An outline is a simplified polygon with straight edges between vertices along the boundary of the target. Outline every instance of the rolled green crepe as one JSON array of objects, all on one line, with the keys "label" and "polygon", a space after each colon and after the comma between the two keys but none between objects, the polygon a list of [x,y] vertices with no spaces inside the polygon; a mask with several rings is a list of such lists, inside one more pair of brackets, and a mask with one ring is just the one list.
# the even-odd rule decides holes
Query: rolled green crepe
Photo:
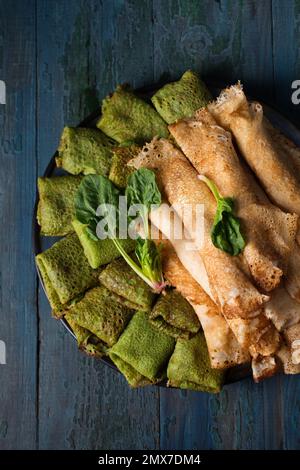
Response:
[{"label": "rolled green crepe", "polygon": [[[198,332],[200,328],[200,322],[193,308],[187,300],[177,291],[175,289],[171,290],[168,290],[166,294],[160,296],[149,316],[151,322],[155,327],[176,338],[183,338],[187,339]],[[100,275],[101,278],[102,273]]]},{"label": "rolled green crepe", "polygon": [[171,337],[158,330],[150,324],[147,314],[141,311],[136,312],[116,344],[109,350],[109,356],[123,374],[132,387],[136,387],[159,382],[165,377],[165,368],[169,358],[174,350],[175,340]]},{"label": "rolled green crepe", "polygon": [[[98,286],[87,291],[83,298],[67,312],[67,320],[72,324],[78,326],[87,330],[99,340],[102,344],[98,344],[98,351],[105,353],[109,347],[113,346],[116,342],[132,316],[132,310],[116,301],[111,295],[110,291],[103,286]],[[79,340],[82,341],[83,337],[81,331]]]},{"label": "rolled green crepe", "polygon": [[[72,224],[75,231],[79,239],[84,251],[86,257],[91,267],[95,269],[103,265],[107,264],[117,258],[121,256],[119,252],[111,239],[107,239],[101,240],[96,241],[90,238],[86,230],[86,226],[77,220],[73,220]],[[135,246],[135,240],[129,239],[120,239],[119,241],[123,248],[126,252],[130,252],[134,250]]]},{"label": "rolled green crepe", "polygon": [[62,134],[58,150],[58,156],[56,160],[57,167],[61,167],[73,175],[77,175],[81,173],[86,174],[97,174],[106,176],[109,174],[112,152],[112,148],[115,143],[99,130],[90,128],[79,128],[65,127]]},{"label": "rolled green crepe", "polygon": [[174,123],[176,121],[185,117],[191,117],[197,109],[207,105],[212,99],[212,97],[206,86],[195,72],[188,70],[183,75],[179,81],[173,82],[166,85],[159,90],[153,95],[152,100],[153,104],[158,112],[168,124]]},{"label": "rolled green crepe", "polygon": [[176,344],[174,352],[169,362],[167,371],[168,381],[168,385],[184,389],[188,389],[212,393],[216,393],[220,392],[224,379],[224,371],[211,368],[210,363],[209,356],[205,339],[203,332],[201,332],[189,339],[179,339]]},{"label": "rolled green crepe", "polygon": [[155,296],[151,289],[132,269],[123,258],[121,258],[111,262],[100,274],[99,277],[100,282],[111,291],[118,295],[123,303],[131,308],[138,310],[149,311],[153,303]]},{"label": "rolled green crepe", "polygon": [[37,212],[37,219],[41,229],[41,235],[50,236],[63,236],[73,231],[72,220],[75,214],[74,203],[75,195],[81,181],[81,177],[75,176],[59,176],[50,178],[42,177],[38,177],[38,182],[39,200]]},{"label": "rolled green crepe", "polygon": [[111,161],[111,166],[109,175],[109,179],[118,187],[123,190],[126,187],[128,178],[131,173],[136,170],[134,168],[127,165],[128,161],[129,161],[137,155],[141,149],[141,147],[134,145],[124,147],[116,147],[113,152],[113,155]]},{"label": "rolled green crepe", "polygon": [[98,284],[98,278],[100,270],[93,270],[90,266],[85,256],[77,235],[73,233],[58,241],[50,248],[36,256],[36,262],[40,272],[54,316],[61,316],[62,310],[66,308],[75,298],[75,300],[89,288]]},{"label": "rolled green crepe", "polygon": [[115,92],[104,99],[102,105],[102,115],[96,126],[110,137],[120,143],[127,141],[132,141],[142,144],[147,141],[151,141],[154,136],[164,137],[168,137],[169,133],[166,124],[152,106],[136,96],[130,88],[126,86],[118,86]]},{"label": "rolled green crepe", "polygon": [[69,325],[72,329],[77,341],[78,348],[83,351],[90,356],[101,357],[107,353],[108,348],[89,330],[78,325],[70,313],[67,313],[64,318],[66,319]]}]

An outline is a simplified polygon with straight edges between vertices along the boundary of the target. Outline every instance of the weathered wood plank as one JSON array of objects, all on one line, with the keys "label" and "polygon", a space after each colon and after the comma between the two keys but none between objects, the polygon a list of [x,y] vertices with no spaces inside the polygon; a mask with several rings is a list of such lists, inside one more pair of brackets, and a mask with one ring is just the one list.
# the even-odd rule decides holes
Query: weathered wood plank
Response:
[{"label": "weathered wood plank", "polygon": [[0,78],[6,82],[6,105],[0,105],[0,217],[2,224],[0,235],[1,256],[0,261],[0,337],[6,344],[6,365],[0,365],[1,386],[0,391],[0,449],[34,449],[36,445],[36,372],[37,328],[36,293],[36,277],[32,254],[31,231],[31,217],[35,194],[36,170],[36,144],[35,140],[36,98],[35,74],[36,70],[35,17],[35,0],[25,0],[21,2],[0,2]]},{"label": "weathered wood plank", "polygon": [[274,66],[274,81],[275,97],[276,103],[279,109],[284,109],[287,116],[294,119],[300,125],[300,104],[294,105],[291,98],[292,92],[292,82],[296,80],[300,80],[300,0],[285,0],[284,2],[279,0],[273,0],[272,4],[273,20]]},{"label": "weathered wood plank", "polygon": [[[39,170],[41,175],[57,143],[63,124],[76,124],[99,104],[99,99],[105,96],[120,81],[130,81],[135,87],[152,80],[152,61],[148,59],[152,52],[151,27],[151,4],[134,1],[127,2],[119,1],[61,1],[38,1],[39,93],[38,146]],[[136,391],[130,390],[123,378],[99,362],[85,357],[77,351],[74,341],[55,320],[51,319],[48,303],[40,291],[40,330],[41,338],[40,361],[40,391],[39,444],[41,449],[92,449],[157,448],[159,443],[158,402],[158,390],[154,388]],[[149,50],[147,54],[140,44],[148,44]]]},{"label": "weathered wood plank", "polygon": [[[271,100],[273,92],[273,79],[271,2],[239,1],[193,2],[176,0],[167,2],[154,1],[154,68],[155,80],[166,72],[172,80],[189,68],[197,69],[205,77],[232,83],[240,78],[245,85],[247,91],[260,98]],[[282,402],[281,389],[282,378],[276,378],[258,386],[253,384],[250,380],[226,387],[220,395],[211,398],[208,394],[187,393],[165,390],[161,390],[161,447],[165,448],[264,449],[278,448],[282,446],[283,433],[281,415]]]},{"label": "weathered wood plank", "polygon": [[[232,83],[240,79],[246,86],[248,91],[267,97],[272,97],[273,70],[272,63],[271,4],[270,0],[259,2],[252,0],[242,0],[238,2],[230,0],[191,2],[187,0],[172,0],[165,2],[154,0],[154,71],[156,80],[164,74],[174,79],[187,69],[192,68],[199,71],[203,77],[210,77],[221,82]],[[259,37],[259,48],[256,45]]]}]

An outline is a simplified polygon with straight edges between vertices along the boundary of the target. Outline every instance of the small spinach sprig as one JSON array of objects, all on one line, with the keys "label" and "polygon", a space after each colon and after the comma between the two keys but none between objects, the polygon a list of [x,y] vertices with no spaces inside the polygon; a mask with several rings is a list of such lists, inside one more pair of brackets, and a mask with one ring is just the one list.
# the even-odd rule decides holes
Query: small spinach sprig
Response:
[{"label": "small spinach sprig", "polygon": [[[144,228],[145,238],[138,237],[136,245],[136,256],[140,265],[137,264],[126,252],[121,245],[117,237],[117,228],[120,215],[119,208],[119,197],[121,193],[108,178],[98,175],[89,175],[83,178],[76,195],[75,200],[75,205],[76,217],[81,223],[85,224],[88,235],[94,240],[98,240],[97,233],[97,226],[99,222],[103,223],[109,236],[122,256],[132,269],[156,292],[161,292],[164,288],[166,284],[163,278],[160,251],[149,235],[149,223],[148,216],[152,205],[161,205],[161,197],[160,192],[156,184],[154,173],[150,170],[142,168],[136,171],[130,176],[126,192],[128,206],[136,206],[138,214],[143,222]],[[97,210],[101,205],[101,213]],[[132,217],[128,217],[129,221],[132,221]]]},{"label": "small spinach sprig", "polygon": [[241,232],[239,219],[233,214],[234,208],[234,200],[230,197],[221,197],[215,184],[208,178],[203,175],[199,175],[199,179],[204,182],[205,182],[213,194],[217,202],[217,209],[211,231],[211,238],[214,246],[231,255],[234,256],[238,255],[245,247],[245,241]]}]

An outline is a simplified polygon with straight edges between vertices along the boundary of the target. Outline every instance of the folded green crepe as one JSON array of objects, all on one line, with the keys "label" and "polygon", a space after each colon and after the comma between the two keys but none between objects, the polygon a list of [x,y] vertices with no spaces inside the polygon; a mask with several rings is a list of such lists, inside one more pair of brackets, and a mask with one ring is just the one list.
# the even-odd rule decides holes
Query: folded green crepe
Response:
[{"label": "folded green crepe", "polygon": [[76,323],[72,317],[72,315],[68,312],[64,317],[67,321],[69,325],[72,329],[77,341],[78,348],[83,351],[90,356],[101,357],[107,353],[108,348],[92,333],[87,329],[80,326]]},{"label": "folded green crepe", "polygon": [[185,117],[191,117],[197,109],[207,105],[210,100],[212,100],[212,97],[206,86],[195,72],[189,70],[184,73],[180,80],[166,85],[155,93],[152,99],[153,104],[158,112],[168,124],[174,123],[176,121]]},{"label": "folded green crepe", "polygon": [[183,338],[187,339],[198,332],[200,328],[200,322],[194,310],[188,301],[177,291],[175,289],[167,291],[166,295],[161,295],[150,313],[149,317],[151,322],[155,327],[176,338]]},{"label": "folded green crepe", "polygon": [[[109,347],[113,346],[124,329],[132,316],[132,310],[116,301],[111,295],[110,291],[103,286],[98,286],[87,291],[83,298],[67,312],[67,318],[70,323],[85,329],[98,339],[98,351],[105,353]],[[83,337],[81,331],[79,339],[82,343]]]},{"label": "folded green crepe", "polygon": [[98,284],[98,278],[100,270],[93,270],[90,266],[85,256],[77,235],[73,233],[58,241],[50,248],[36,256],[36,262],[40,272],[54,316],[61,316],[62,310],[81,295],[89,288]]},{"label": "folded green crepe", "polygon": [[141,147],[134,145],[129,145],[131,146],[118,147],[114,149],[113,154],[111,161],[111,166],[109,175],[109,179],[118,187],[123,190],[126,187],[128,178],[131,173],[135,170],[133,167],[127,166],[128,161],[129,161],[137,155],[141,149]]},{"label": "folded green crepe", "polygon": [[138,310],[149,311],[153,303],[155,295],[150,288],[132,269],[123,258],[121,258],[111,262],[100,274],[99,277],[100,282],[111,291],[119,296],[123,303],[131,308]]},{"label": "folded green crepe", "polygon": [[168,381],[168,385],[179,388],[214,393],[220,392],[224,378],[224,371],[211,368],[209,356],[205,339],[203,332],[201,332],[189,339],[179,339],[176,344],[174,352],[169,362],[167,371]]},{"label": "folded green crepe", "polygon": [[[96,240],[91,239],[86,230],[86,226],[77,220],[73,220],[72,224],[75,231],[79,239],[84,251],[86,257],[91,267],[95,269],[103,265],[107,264],[117,258],[121,256],[119,252],[111,239],[107,239],[95,241]],[[126,252],[130,252],[134,250],[135,246],[135,240],[129,239],[120,239],[119,241],[121,245]]]},{"label": "folded green crepe", "polygon": [[74,202],[75,195],[81,181],[81,177],[75,176],[59,176],[50,178],[42,177],[38,177],[38,182],[39,200],[37,212],[37,218],[38,222],[41,227],[41,235],[52,236],[62,236],[68,234],[74,230],[71,222],[75,215]]},{"label": "folded green crepe", "polygon": [[99,130],[90,128],[79,128],[65,127],[62,134],[58,150],[58,156],[56,159],[57,166],[63,168],[70,173],[74,175],[82,174],[98,174],[106,176],[108,175],[110,168],[112,152],[112,148],[115,143]]},{"label": "folded green crepe", "polygon": [[174,349],[175,340],[171,337],[158,330],[150,324],[146,313],[139,311],[134,314],[129,324],[115,345],[109,350],[109,356],[119,369],[123,373],[129,384],[133,387],[141,386],[161,381],[165,375],[165,367]]},{"label": "folded green crepe", "polygon": [[104,99],[102,105],[102,115],[96,126],[110,137],[120,143],[127,141],[132,141],[142,144],[147,141],[151,141],[154,136],[164,137],[168,137],[169,133],[166,124],[152,106],[136,96],[130,88],[126,86],[118,86],[115,92]]}]

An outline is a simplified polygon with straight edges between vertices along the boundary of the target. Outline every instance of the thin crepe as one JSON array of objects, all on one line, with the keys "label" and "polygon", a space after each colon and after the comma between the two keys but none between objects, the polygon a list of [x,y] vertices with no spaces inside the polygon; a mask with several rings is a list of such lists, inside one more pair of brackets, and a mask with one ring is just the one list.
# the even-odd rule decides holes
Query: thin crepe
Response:
[{"label": "thin crepe", "polygon": [[175,339],[180,338],[188,339],[198,332],[200,328],[200,322],[194,310],[188,301],[177,291],[175,289],[167,291],[159,297],[149,315],[150,321],[155,327],[169,335],[174,337]]},{"label": "thin crepe", "polygon": [[126,329],[120,337],[117,343],[109,350],[109,356],[123,374],[132,387],[136,387],[159,382],[165,377],[165,369],[168,361],[174,349],[175,341],[173,338],[158,330],[149,322],[148,316],[145,312],[138,311],[134,315]]},{"label": "thin crepe", "polygon": [[295,158],[288,158],[286,150],[270,132],[263,118],[263,109],[262,105],[256,102],[252,103],[248,102],[240,84],[238,84],[223,91],[215,103],[209,104],[208,108],[219,124],[233,133],[238,146],[241,153],[252,169],[262,184],[266,192],[275,203],[285,210],[300,214],[300,179],[299,164],[296,163]]},{"label": "thin crepe", "polygon": [[287,328],[283,331],[283,336],[285,341],[282,345],[280,349],[277,353],[277,357],[280,359],[282,368],[285,374],[300,374],[300,322],[294,325]]},{"label": "thin crepe", "polygon": [[111,161],[111,165],[109,174],[109,178],[118,188],[123,189],[126,187],[128,178],[134,170],[133,168],[127,165],[128,161],[129,161],[137,155],[140,150],[140,147],[136,145],[130,145],[128,146],[122,146],[114,148],[112,157]]},{"label": "thin crepe", "polygon": [[64,169],[73,175],[77,175],[81,173],[86,174],[96,174],[108,176],[111,164],[112,148],[115,143],[99,130],[90,128],[81,128],[65,127],[62,134],[58,150],[58,155],[56,158],[56,165]]},{"label": "thin crepe", "polygon": [[247,362],[251,359],[247,350],[240,346],[236,338],[219,310],[212,300],[191,275],[188,270],[189,266],[193,264],[194,252],[189,252],[190,262],[187,262],[185,268],[180,261],[173,247],[169,241],[163,240],[162,260],[164,276],[190,303],[193,307],[203,329],[209,353],[210,361],[212,368],[218,368],[222,369]]},{"label": "thin crepe", "polygon": [[38,184],[39,200],[37,212],[37,219],[41,229],[41,235],[50,236],[63,236],[73,231],[72,220],[75,214],[74,199],[78,188],[81,181],[81,177],[73,176],[60,176],[51,178],[41,177],[38,178]]},{"label": "thin crepe", "polygon": [[223,371],[211,368],[209,358],[207,347],[204,334],[201,332],[190,339],[179,339],[176,344],[174,352],[169,362],[167,372],[169,386],[212,393],[220,393],[225,376]]},{"label": "thin crepe", "polygon": [[53,310],[54,316],[61,316],[62,310],[91,287],[98,283],[99,270],[93,270],[90,266],[85,256],[77,235],[73,233],[58,241],[50,248],[36,256],[36,262],[43,280],[48,299]]},{"label": "thin crepe", "polygon": [[163,120],[153,107],[135,95],[129,87],[125,86],[118,86],[114,93],[103,100],[102,107],[102,115],[96,126],[107,135],[120,143],[131,141],[142,144],[147,141],[150,141],[154,136],[167,137],[168,133],[167,126]]},{"label": "thin crepe", "polygon": [[253,378],[256,383],[257,383],[265,379],[274,375],[278,372],[279,367],[275,357],[271,355],[269,356],[258,356],[257,358],[253,358],[252,361],[252,368]]},{"label": "thin crepe", "polygon": [[278,331],[283,331],[283,330],[300,322],[300,304],[292,298],[284,287],[281,286],[272,293],[271,299],[265,304],[265,313],[268,318],[272,321]]},{"label": "thin crepe", "polygon": [[158,112],[167,123],[170,124],[184,117],[189,117],[193,115],[196,110],[206,105],[212,98],[212,97],[206,86],[195,71],[187,70],[178,81],[167,84],[156,92],[151,99],[153,104]]},{"label": "thin crepe", "polygon": [[[192,215],[185,218],[184,223],[191,236],[195,241],[206,269],[213,296],[226,318],[256,316],[268,297],[260,293],[252,283],[244,269],[243,260],[239,257],[232,257],[212,245],[210,231],[216,209],[216,204],[213,196],[205,184],[198,179],[196,172],[181,152],[165,139],[153,139],[131,163],[135,168],[146,167],[155,170],[158,183],[161,190],[172,205],[179,205],[183,207],[188,204],[192,209]],[[204,231],[194,231],[197,205],[206,205],[203,217]]]},{"label": "thin crepe", "polygon": [[[284,284],[291,297],[297,301],[300,305],[300,246],[297,241],[294,246],[292,254],[290,257],[287,275],[284,280]],[[300,229],[298,229],[298,239],[300,235]]]},{"label": "thin crepe", "polygon": [[184,153],[198,172],[210,178],[215,184],[223,197],[233,197],[235,204],[236,212],[242,223],[242,229],[246,239],[246,245],[243,254],[248,264],[249,269],[255,281],[264,291],[269,292],[279,285],[282,275],[286,272],[289,258],[295,239],[297,228],[297,221],[298,217],[294,214],[286,214],[269,202],[265,196],[261,197],[261,191],[249,176],[247,172],[240,162],[232,144],[231,134],[218,126],[212,115],[205,108],[197,111],[193,118],[182,120],[170,126],[169,130]]},{"label": "thin crepe", "polygon": [[[74,218],[72,224],[82,246],[85,255],[91,267],[95,269],[101,266],[109,263],[115,259],[121,257],[120,253],[116,247],[111,239],[95,240],[91,239],[86,230],[86,225],[83,224],[75,219]],[[120,239],[119,241],[121,245],[126,252],[130,252],[134,250],[135,246],[135,240],[129,239]]]},{"label": "thin crepe", "polygon": [[120,301],[124,304],[136,310],[150,311],[154,300],[155,296],[151,289],[132,269],[123,258],[120,258],[111,262],[100,274],[99,279],[101,283],[108,289],[120,297]]},{"label": "thin crepe", "polygon": [[110,291],[103,286],[99,286],[89,290],[82,299],[67,312],[67,318],[72,327],[72,324],[87,330],[99,340],[98,349],[104,353],[117,342],[120,335],[126,327],[132,315],[132,310],[121,304],[111,295]]},{"label": "thin crepe", "polygon": [[76,338],[79,349],[87,354],[87,355],[97,357],[101,357],[107,353],[107,348],[102,341],[97,338],[91,331],[78,325],[69,312],[68,311],[64,317],[67,321],[73,332]]}]

